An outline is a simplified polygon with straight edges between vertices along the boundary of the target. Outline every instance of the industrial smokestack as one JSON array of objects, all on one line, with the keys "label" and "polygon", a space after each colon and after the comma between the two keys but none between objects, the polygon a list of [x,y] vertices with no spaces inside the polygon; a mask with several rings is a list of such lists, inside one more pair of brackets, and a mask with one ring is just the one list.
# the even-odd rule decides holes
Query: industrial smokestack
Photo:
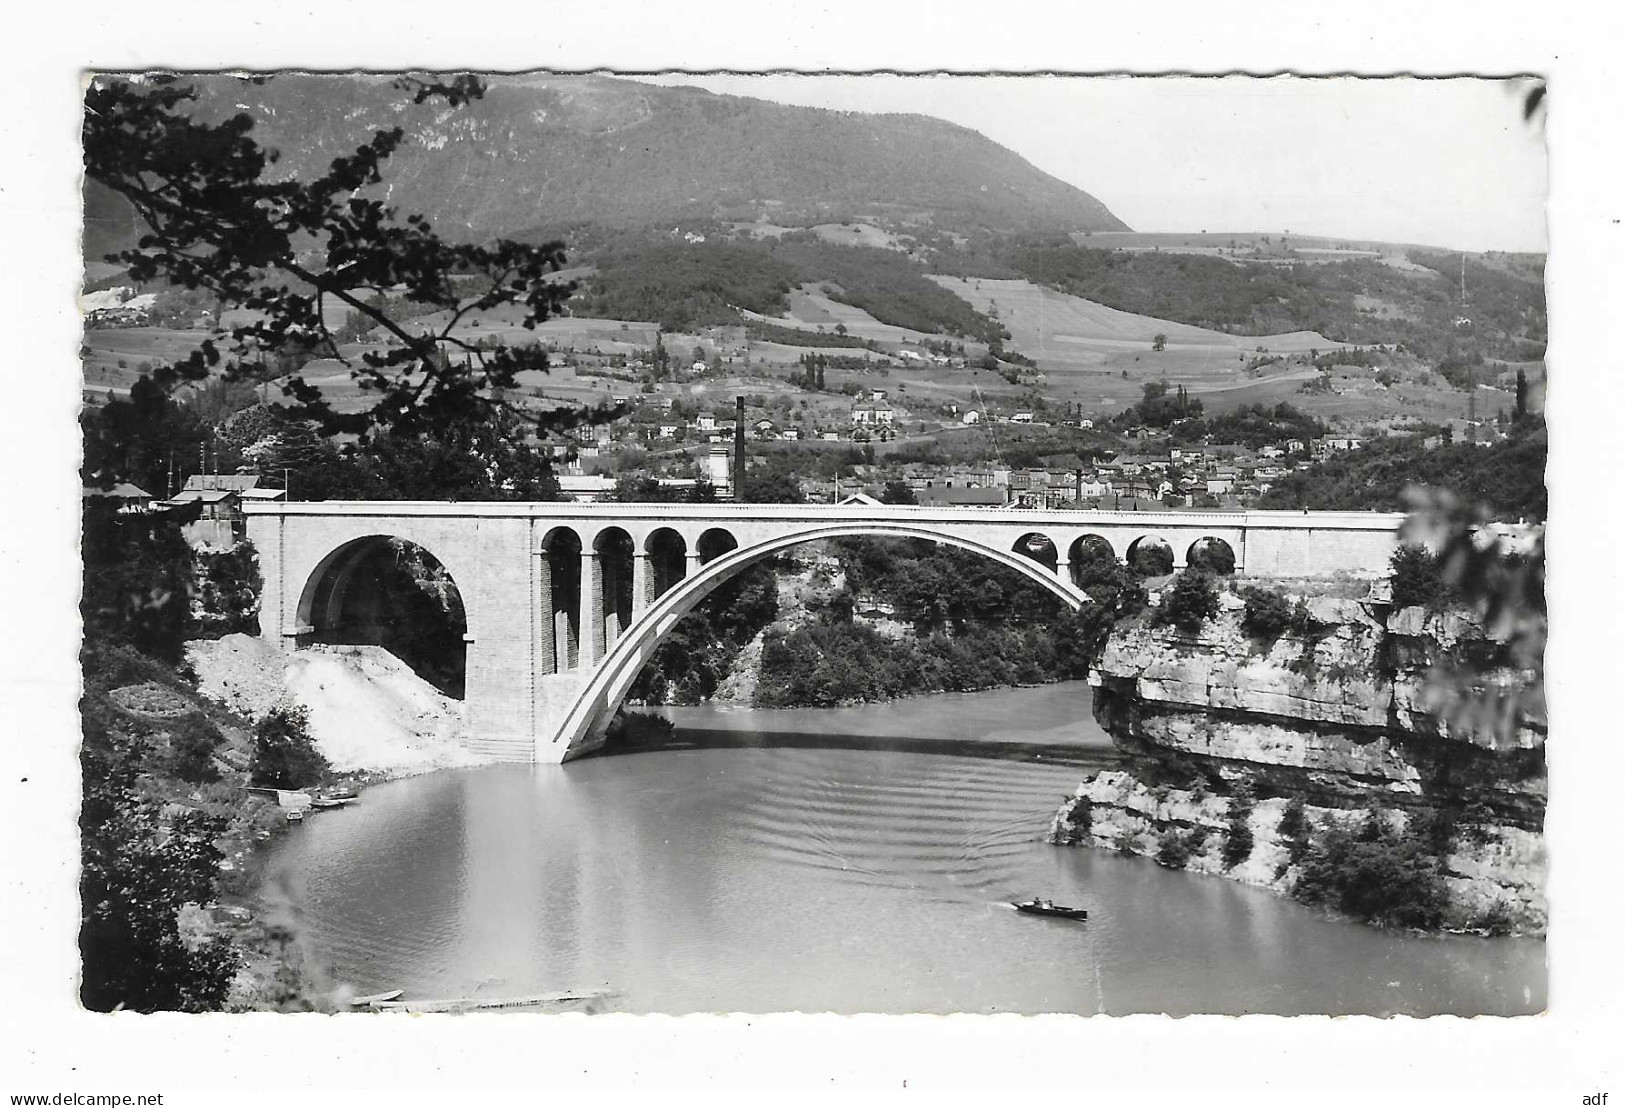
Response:
[{"label": "industrial smokestack", "polygon": [[739,489],[745,473],[745,396],[736,396],[736,419],[735,423],[732,478],[733,486],[733,496],[736,501],[740,499]]}]

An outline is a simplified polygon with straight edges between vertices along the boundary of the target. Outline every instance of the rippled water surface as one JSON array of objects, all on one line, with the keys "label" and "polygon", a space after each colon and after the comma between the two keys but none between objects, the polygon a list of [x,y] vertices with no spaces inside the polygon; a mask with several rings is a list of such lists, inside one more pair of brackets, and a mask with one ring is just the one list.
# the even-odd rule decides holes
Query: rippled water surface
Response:
[{"label": "rippled water surface", "polygon": [[[765,747],[680,750],[592,759],[563,766],[504,766],[440,773],[369,789],[357,806],[315,815],[277,845],[268,879],[295,906],[314,957],[362,992],[404,987],[412,997],[497,996],[606,984],[619,992],[606,1007],[624,1011],[1139,1012],[1519,1013],[1544,1008],[1544,945],[1538,941],[1400,936],[1346,923],[1230,881],[1169,871],[1147,861],[1043,843],[1050,814],[1081,776],[1078,767],[903,751]],[[1091,909],[1087,924],[1020,916],[1004,902],[1034,893]]]}]

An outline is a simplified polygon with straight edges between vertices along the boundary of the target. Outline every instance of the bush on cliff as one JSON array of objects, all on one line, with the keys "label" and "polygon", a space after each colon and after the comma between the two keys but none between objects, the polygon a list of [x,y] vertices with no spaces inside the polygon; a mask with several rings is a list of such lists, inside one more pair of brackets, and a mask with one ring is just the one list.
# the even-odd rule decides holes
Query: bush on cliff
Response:
[{"label": "bush on cliff", "polygon": [[1200,569],[1188,569],[1178,575],[1171,588],[1163,597],[1155,618],[1156,624],[1167,624],[1187,632],[1195,633],[1218,613],[1218,594],[1215,579],[1210,572]]},{"label": "bush on cliff", "polygon": [[1089,841],[1092,829],[1092,802],[1088,796],[1078,796],[1069,800],[1062,817],[1065,825],[1061,840],[1063,844],[1071,845]]},{"label": "bush on cliff", "polygon": [[1423,546],[1405,543],[1396,549],[1390,561],[1392,603],[1398,608],[1417,606],[1437,609],[1443,606],[1451,600],[1452,591],[1446,580],[1438,558]]},{"label": "bush on cliff", "polygon": [[1156,863],[1170,868],[1183,869],[1189,860],[1191,848],[1185,834],[1175,829],[1165,830],[1159,837],[1157,850],[1154,856]]},{"label": "bush on cliff", "polygon": [[280,705],[269,712],[256,726],[249,770],[250,783],[256,786],[284,789],[296,789],[320,784],[330,771],[328,763],[317,749],[308,727],[308,710],[298,705]]},{"label": "bush on cliff", "polygon": [[1247,860],[1253,851],[1254,839],[1249,822],[1254,810],[1255,798],[1250,786],[1244,783],[1238,786],[1230,801],[1227,811],[1227,826],[1222,858],[1225,869],[1231,869]]},{"label": "bush on cliff", "polygon": [[1289,866],[1301,864],[1309,851],[1309,825],[1305,810],[1305,805],[1302,797],[1294,796],[1285,807],[1277,827],[1277,835],[1287,843],[1287,856],[1277,874],[1278,878]]},{"label": "bush on cliff", "polygon": [[1440,874],[1440,861],[1423,835],[1395,830],[1387,812],[1376,807],[1354,826],[1330,825],[1307,853],[1292,896],[1303,902],[1328,906],[1362,921],[1384,926],[1435,929],[1442,923],[1447,898]]},{"label": "bush on cliff", "polygon": [[1272,640],[1284,632],[1292,625],[1293,609],[1291,601],[1281,592],[1247,585],[1240,591],[1245,603],[1241,625],[1249,635],[1262,640]]}]

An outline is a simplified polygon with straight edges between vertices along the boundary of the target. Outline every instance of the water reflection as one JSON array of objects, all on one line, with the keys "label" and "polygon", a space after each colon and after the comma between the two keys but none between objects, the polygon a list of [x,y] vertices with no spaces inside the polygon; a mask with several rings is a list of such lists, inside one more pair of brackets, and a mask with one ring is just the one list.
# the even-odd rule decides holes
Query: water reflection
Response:
[{"label": "water reflection", "polygon": [[[608,984],[622,991],[614,1006],[626,1011],[1403,1012],[1525,1012],[1544,1007],[1544,965],[1540,942],[1401,936],[1347,924],[1236,883],[1165,870],[1145,860],[1050,846],[1040,840],[1050,814],[1079,772],[1063,766],[886,751],[706,748],[589,760],[562,767],[498,767],[441,773],[371,789],[359,805],[317,815],[278,845],[272,872],[302,909],[306,934],[318,958],[363,992],[402,987],[414,998],[505,995]],[[1005,902],[1034,893],[1091,908],[1087,925],[1019,916]]]}]

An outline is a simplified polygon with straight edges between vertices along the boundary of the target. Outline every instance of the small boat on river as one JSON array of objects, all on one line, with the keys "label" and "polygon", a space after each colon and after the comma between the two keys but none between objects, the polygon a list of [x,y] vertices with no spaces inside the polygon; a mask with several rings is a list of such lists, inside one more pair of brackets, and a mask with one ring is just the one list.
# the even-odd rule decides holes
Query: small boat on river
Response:
[{"label": "small boat on river", "polygon": [[1012,906],[1019,912],[1057,917],[1083,921],[1087,920],[1088,914],[1087,909],[1057,905],[1048,899],[1033,898],[1025,901],[1012,902]]},{"label": "small boat on river", "polygon": [[355,797],[323,797],[319,796],[312,799],[312,807],[316,809],[332,809],[342,807],[354,802]]},{"label": "small boat on river", "polygon": [[398,1000],[404,993],[404,989],[394,989],[389,991],[352,998],[349,1002],[352,1007],[366,1007],[386,1002]]}]

